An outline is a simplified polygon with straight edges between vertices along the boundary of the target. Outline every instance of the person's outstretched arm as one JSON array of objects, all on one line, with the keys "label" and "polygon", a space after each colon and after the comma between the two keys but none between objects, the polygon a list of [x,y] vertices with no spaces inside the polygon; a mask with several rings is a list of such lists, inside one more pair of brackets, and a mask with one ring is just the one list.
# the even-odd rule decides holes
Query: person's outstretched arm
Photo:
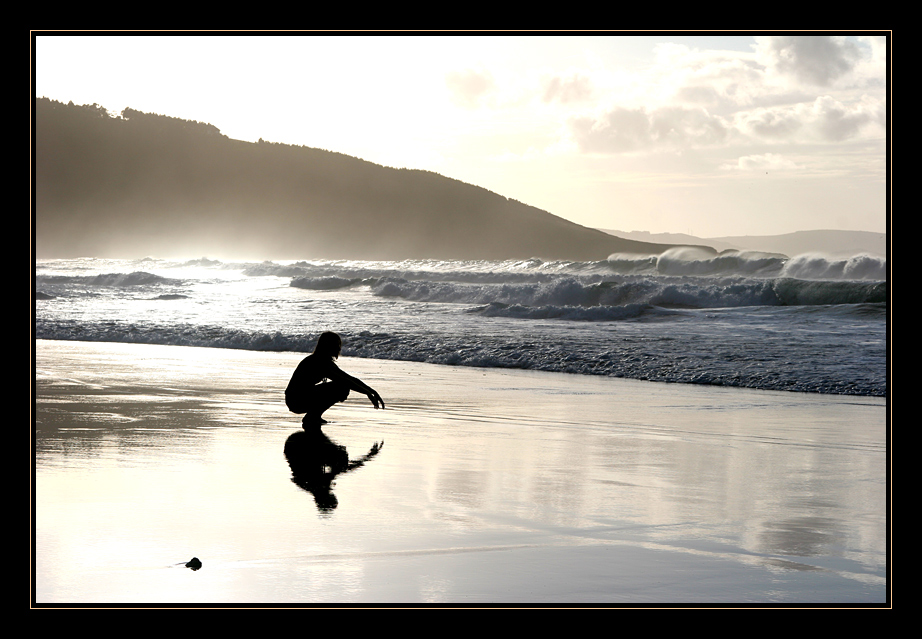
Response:
[{"label": "person's outstretched arm", "polygon": [[333,364],[332,371],[334,378],[347,384],[350,389],[360,393],[365,394],[376,408],[385,408],[384,401],[376,391],[360,380],[346,373]]}]

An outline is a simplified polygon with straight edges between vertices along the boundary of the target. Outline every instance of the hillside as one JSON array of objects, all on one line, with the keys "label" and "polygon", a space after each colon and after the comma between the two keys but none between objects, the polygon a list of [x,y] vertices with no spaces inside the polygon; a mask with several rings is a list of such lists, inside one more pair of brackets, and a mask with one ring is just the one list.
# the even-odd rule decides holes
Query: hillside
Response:
[{"label": "hillside", "polygon": [[731,250],[747,250],[779,253],[790,256],[812,253],[843,257],[865,254],[877,255],[882,257],[887,255],[887,234],[859,231],[825,230],[801,231],[787,234],[764,236],[735,236],[704,238],[683,234],[636,232],[626,232],[605,229],[605,232],[624,239],[660,243],[691,244],[702,244],[710,246],[718,251]]},{"label": "hillside", "polygon": [[535,258],[597,261],[613,253],[660,253],[670,245],[627,240],[581,226],[487,190],[426,171],[388,168],[338,153],[312,148],[262,142],[252,143],[229,139],[213,125],[127,110],[113,118],[101,106],[73,106],[41,98],[35,102],[35,236],[37,257],[74,257],[209,256],[267,259],[341,258],[346,259],[516,259]]},{"label": "hillside", "polygon": [[836,256],[856,255],[862,253],[884,256],[887,254],[887,234],[857,231],[825,230],[814,230],[771,236],[738,236],[714,238],[715,241],[731,243],[748,249],[783,253],[791,256],[808,253],[819,253]]}]

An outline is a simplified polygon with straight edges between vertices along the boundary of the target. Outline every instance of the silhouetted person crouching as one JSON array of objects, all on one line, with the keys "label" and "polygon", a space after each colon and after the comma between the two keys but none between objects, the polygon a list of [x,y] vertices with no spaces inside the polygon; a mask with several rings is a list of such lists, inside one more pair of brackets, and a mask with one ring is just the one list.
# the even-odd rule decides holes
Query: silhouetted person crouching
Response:
[{"label": "silhouetted person crouching", "polygon": [[342,371],[335,362],[341,351],[342,341],[339,335],[333,332],[324,332],[318,340],[313,353],[301,361],[293,374],[285,393],[287,407],[296,414],[306,413],[301,422],[305,430],[319,427],[327,422],[322,418],[323,413],[334,404],[345,400],[348,396],[350,389],[367,395],[376,408],[384,408],[384,403],[378,393],[358,379]]}]

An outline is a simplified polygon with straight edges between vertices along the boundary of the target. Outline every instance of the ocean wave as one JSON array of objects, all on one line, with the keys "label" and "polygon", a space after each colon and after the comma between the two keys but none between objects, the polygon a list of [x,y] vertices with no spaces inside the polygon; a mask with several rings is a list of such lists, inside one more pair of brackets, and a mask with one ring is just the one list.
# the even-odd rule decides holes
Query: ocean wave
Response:
[{"label": "ocean wave", "polygon": [[834,305],[843,304],[874,304],[887,302],[888,294],[887,282],[874,282],[819,280],[806,280],[787,278],[781,278],[773,282],[773,289],[781,305],[792,306]]},{"label": "ocean wave", "polygon": [[785,255],[752,251],[725,251],[719,254],[692,247],[676,247],[657,255],[611,254],[606,262],[613,272],[628,274],[656,274],[674,276],[713,276],[718,275],[731,276],[735,275],[748,276],[773,276],[779,274],[787,260]]},{"label": "ocean wave", "polygon": [[496,302],[506,304],[517,304],[527,306],[595,306],[602,304],[617,305],[622,298],[624,289],[610,282],[596,283],[584,283],[575,278],[566,277],[538,283],[532,282],[521,283],[479,284],[409,280],[398,278],[382,278],[372,288],[374,295],[382,297],[398,297],[411,301],[443,303],[461,303],[488,304]]},{"label": "ocean wave", "polygon": [[283,334],[279,332],[250,331],[212,325],[162,325],[154,323],[140,323],[101,321],[97,322],[61,321],[55,322],[36,320],[35,339],[46,339],[133,343],[223,348],[262,351],[285,351],[310,352],[316,342],[316,336]]},{"label": "ocean wave", "polygon": [[286,265],[278,264],[271,262],[263,262],[258,264],[248,264],[240,265],[240,269],[244,275],[251,277],[264,277],[268,276],[285,277],[303,277],[307,276],[311,273],[310,269],[298,264]]},{"label": "ocean wave", "polygon": [[831,280],[872,280],[881,281],[887,279],[887,261],[885,257],[863,254],[845,258],[836,258],[818,254],[803,254],[790,258],[781,254],[752,251],[725,251],[717,255],[690,247],[676,247],[658,255],[613,254],[608,259],[608,265],[613,272],[627,274],[655,274],[677,276],[700,276],[731,275]]},{"label": "ocean wave", "polygon": [[531,260],[523,262],[499,262],[483,261],[453,262],[415,260],[411,261],[387,263],[367,262],[298,262],[290,264],[263,263],[241,266],[244,275],[251,276],[273,276],[297,279],[312,279],[335,277],[354,280],[375,280],[386,278],[440,282],[494,283],[507,283],[547,282],[567,274],[577,275],[601,279],[605,273],[611,271],[602,263],[556,262],[543,262],[539,260]]},{"label": "ocean wave", "polygon": [[632,255],[612,254],[608,259],[606,263],[611,270],[616,273],[628,274],[657,273],[657,266],[658,256],[654,255]]},{"label": "ocean wave", "polygon": [[159,285],[166,284],[170,285],[181,284],[180,280],[168,278],[140,270],[128,273],[105,273],[94,275],[37,275],[35,279],[36,283],[58,284],[59,285],[76,284],[93,287],[125,287]]},{"label": "ocean wave", "polygon": [[[95,259],[40,261],[36,267],[34,303],[34,338],[145,343],[310,353],[320,330],[337,330],[345,339],[344,355],[470,366],[507,367],[674,382],[699,383],[781,390],[881,396],[887,389],[886,329],[888,289],[886,279],[860,279],[857,274],[873,274],[874,260],[857,260],[823,280],[805,276],[831,273],[821,262],[799,259],[790,268],[803,268],[804,278],[767,274],[778,263],[749,255],[732,265],[730,257],[684,254],[668,257],[681,274],[668,276],[656,270],[660,257],[629,257],[593,262],[544,261],[540,260],[445,262],[421,260],[390,262],[327,261],[286,263]],[[295,278],[307,278],[299,283],[319,293],[288,288]],[[731,272],[742,268],[753,271],[745,276]],[[732,273],[714,273],[716,266]]]},{"label": "ocean wave", "polygon": [[666,275],[772,275],[779,273],[788,259],[783,255],[751,251],[726,251],[714,256],[697,249],[682,247],[667,250],[657,258],[657,272]]},{"label": "ocean wave", "polygon": [[[415,302],[475,304],[490,313],[502,308],[503,312],[525,317],[524,308],[544,308],[537,313],[556,313],[560,316],[575,316],[580,314],[559,309],[648,305],[669,308],[720,308],[750,306],[849,304],[886,302],[887,282],[818,281],[787,278],[769,279],[750,277],[715,278],[646,276],[635,276],[618,280],[588,283],[572,277],[560,278],[544,283],[481,285],[451,282],[413,281],[396,278],[382,278],[371,287],[375,296],[396,297]],[[599,310],[590,316],[600,320],[611,319],[622,312]]]},{"label": "ocean wave", "polygon": [[782,277],[803,279],[848,280],[871,280],[882,281],[887,279],[887,262],[886,258],[864,254],[850,257],[846,259],[837,259],[815,254],[803,254],[788,260],[781,272]]},{"label": "ocean wave", "polygon": [[707,280],[714,277],[778,278],[881,281],[887,278],[887,262],[885,258],[861,254],[844,260],[818,255],[802,255],[792,258],[779,254],[754,251],[727,251],[717,254],[690,247],[677,247],[658,255],[613,254],[606,260],[582,262],[541,260],[448,262],[431,260],[410,260],[402,262],[336,262],[326,261],[279,264],[268,262],[242,266],[245,275],[289,277],[300,283],[323,278],[341,278],[347,280],[403,280],[419,282],[452,282],[462,284],[539,284],[567,278],[576,279],[586,284],[599,283],[617,276],[680,277],[694,277]]},{"label": "ocean wave", "polygon": [[[205,257],[194,259],[181,263],[183,267],[195,266],[200,267],[222,267],[225,265],[219,260],[212,259]],[[144,258],[147,259],[154,259],[152,258]]]},{"label": "ocean wave", "polygon": [[314,290],[334,290],[347,287],[363,280],[360,278],[347,278],[335,276],[328,276],[324,277],[296,277],[291,280],[290,285],[292,287]]},{"label": "ocean wave", "polygon": [[[887,391],[886,374],[875,375],[858,343],[848,354],[854,361],[844,366],[850,372],[848,381],[842,380],[843,363],[811,358],[799,361],[791,357],[791,341],[796,335],[764,335],[755,358],[732,335],[720,340],[679,339],[671,335],[624,337],[603,344],[586,340],[583,334],[551,341],[530,334],[508,335],[482,335],[473,341],[468,335],[424,334],[403,334],[365,331],[353,332],[343,331],[343,356],[491,368],[513,368],[588,375],[597,375],[676,383],[689,383],[777,390],[871,396],[885,396]],[[238,330],[217,326],[135,324],[112,322],[60,322],[36,321],[36,338],[210,347],[265,351],[310,353],[320,333],[294,334]]]},{"label": "ocean wave", "polygon": [[558,319],[574,321],[618,321],[638,318],[648,314],[661,315],[668,312],[647,304],[632,304],[621,306],[594,306],[590,307],[572,306],[547,306],[531,307],[518,304],[509,305],[497,302],[493,302],[488,305],[470,308],[465,311],[470,314],[477,314],[486,317],[504,317],[522,319]]}]

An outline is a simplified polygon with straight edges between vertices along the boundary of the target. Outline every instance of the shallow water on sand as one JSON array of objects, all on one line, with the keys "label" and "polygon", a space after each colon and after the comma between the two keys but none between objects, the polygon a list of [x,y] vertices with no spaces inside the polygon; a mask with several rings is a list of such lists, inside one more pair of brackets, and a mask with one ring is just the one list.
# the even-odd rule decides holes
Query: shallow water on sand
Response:
[{"label": "shallow water on sand", "polygon": [[[36,351],[35,476],[36,603],[671,603],[873,603],[886,601],[886,408],[884,400],[651,383],[540,372],[491,370],[344,358],[340,365],[380,391],[389,408],[376,412],[363,396],[331,409],[323,435],[306,435],[281,401],[281,392],[301,355],[197,348],[38,341]],[[195,555],[203,564],[196,572],[183,565]]]}]

